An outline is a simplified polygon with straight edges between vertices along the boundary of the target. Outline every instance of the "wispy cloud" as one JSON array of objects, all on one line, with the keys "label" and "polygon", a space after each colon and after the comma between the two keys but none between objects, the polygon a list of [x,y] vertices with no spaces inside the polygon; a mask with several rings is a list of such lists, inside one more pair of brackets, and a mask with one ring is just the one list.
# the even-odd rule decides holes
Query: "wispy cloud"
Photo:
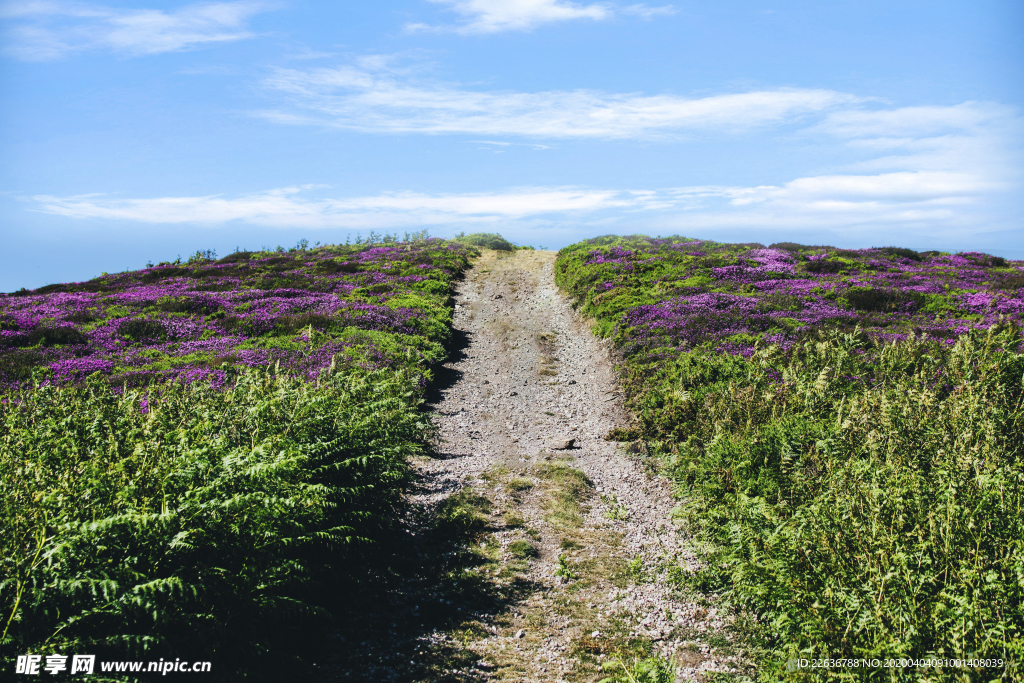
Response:
[{"label": "wispy cloud", "polygon": [[1005,183],[968,174],[920,171],[861,175],[834,175],[797,178],[780,186],[675,188],[664,192],[666,202],[687,209],[687,215],[677,216],[682,222],[697,227],[776,227],[836,229],[846,227],[882,226],[892,228],[919,227],[934,230],[978,222],[978,206],[988,195],[1008,188]]},{"label": "wispy cloud", "polygon": [[612,17],[612,7],[607,3],[583,5],[565,0],[429,0],[434,3],[446,5],[466,19],[458,26],[434,26],[418,23],[406,24],[407,31],[450,30],[465,34],[478,33],[490,33],[512,30],[526,30],[545,23],[581,19],[599,20]]},{"label": "wispy cloud", "polygon": [[797,178],[780,186],[702,186],[640,190],[626,190],[550,187],[513,189],[488,193],[438,194],[395,192],[360,197],[322,198],[311,196],[311,188],[285,188],[233,198],[217,196],[123,199],[96,195],[75,197],[33,196],[36,210],[68,217],[110,219],[153,224],[196,224],[219,225],[235,222],[286,228],[396,228],[420,225],[491,224],[514,225],[518,223],[585,226],[589,221],[611,225],[630,222],[640,211],[650,225],[674,224],[678,229],[728,227],[843,229],[853,227],[936,232],[980,224],[979,207],[991,194],[1008,189],[1005,183],[966,174],[921,171],[862,175],[840,175]]},{"label": "wispy cloud", "polygon": [[32,198],[40,211],[75,218],[97,218],[171,224],[183,223],[220,224],[237,221],[270,226],[316,228],[340,227],[345,228],[394,227],[519,219],[549,214],[588,212],[635,205],[635,201],[615,191],[568,188],[520,188],[493,193],[433,194],[405,192],[384,193],[372,196],[339,198],[318,198],[307,196],[312,187],[290,187],[234,198],[217,196],[120,199],[94,195],[77,197],[36,196]]},{"label": "wispy cloud", "polygon": [[267,3],[243,0],[236,2],[225,2],[188,5],[174,11],[151,9],[120,9],[70,2],[8,2],[0,6],[0,18],[7,23],[5,52],[25,61],[47,61],[59,59],[76,52],[94,49],[105,49],[128,55],[144,55],[187,50],[210,44],[241,40],[255,36],[246,26],[251,16],[271,8]]},{"label": "wispy cloud", "polygon": [[988,222],[1005,222],[1000,206],[1020,188],[1020,149],[1022,121],[1016,109],[993,103],[970,102],[956,105],[831,112],[811,130],[832,137],[837,143],[868,157],[830,174],[797,178],[784,184],[749,187],[678,188],[669,192],[673,201],[689,208],[678,220],[693,226],[838,229],[871,227],[932,234],[973,226],[978,229]]},{"label": "wispy cloud", "polygon": [[855,165],[855,170],[868,171],[903,169],[943,170],[1009,179],[1019,173],[1021,166],[1021,142],[1024,138],[1024,122],[1015,108],[991,102],[966,102],[950,106],[919,106],[867,111],[837,111],[829,113],[814,129],[841,140],[850,147],[864,152],[869,158]]},{"label": "wispy cloud", "polygon": [[638,16],[644,19],[652,19],[658,16],[666,16],[674,14],[678,11],[672,5],[656,6],[653,7],[645,4],[634,4],[622,8],[619,10],[622,14],[629,15]]},{"label": "wispy cloud", "polygon": [[857,102],[858,98],[848,94],[818,89],[783,89],[688,98],[672,95],[616,94],[582,90],[534,92],[487,91],[464,88],[454,84],[425,82],[387,65],[385,60],[361,61],[355,65],[307,70],[279,69],[264,83],[268,89],[287,95],[290,107],[258,112],[260,116],[280,123],[324,126],[364,132],[396,133],[457,134],[543,138],[646,138],[697,131],[742,129],[796,120],[801,117]]},{"label": "wispy cloud", "polygon": [[537,143],[516,143],[505,141],[479,140],[472,140],[471,143],[486,145],[497,148],[515,147],[526,147],[538,150],[547,149],[551,149],[551,146]]},{"label": "wispy cloud", "polygon": [[[224,196],[125,198],[98,195],[74,197],[37,196],[32,198],[35,210],[69,217],[132,221],[153,224],[225,224],[234,222],[279,227],[369,229],[479,224],[521,235],[539,227],[571,238],[618,229],[687,233],[723,229],[745,229],[749,239],[773,239],[781,232],[856,234],[855,242],[922,244],[956,241],[995,230],[1019,230],[1014,221],[1019,214],[1022,120],[1017,110],[997,104],[972,102],[953,106],[882,108],[825,112],[805,130],[808,136],[823,136],[825,143],[851,151],[864,158],[824,173],[804,175],[773,184],[637,188],[535,187],[504,189],[480,193],[437,193],[391,192],[355,197],[332,197],[326,187],[289,187],[237,197]],[[501,149],[510,144],[502,140],[475,139],[473,143]]]},{"label": "wispy cloud", "polygon": [[480,34],[528,30],[543,24],[583,19],[592,20],[606,20],[618,15],[631,15],[649,19],[655,16],[674,14],[676,10],[671,6],[652,7],[645,4],[635,4],[623,7],[607,2],[583,4],[566,0],[428,0],[433,3],[445,5],[464,18],[458,25],[434,25],[419,23],[406,24],[405,29],[412,32],[426,31],[455,32],[463,34]]}]

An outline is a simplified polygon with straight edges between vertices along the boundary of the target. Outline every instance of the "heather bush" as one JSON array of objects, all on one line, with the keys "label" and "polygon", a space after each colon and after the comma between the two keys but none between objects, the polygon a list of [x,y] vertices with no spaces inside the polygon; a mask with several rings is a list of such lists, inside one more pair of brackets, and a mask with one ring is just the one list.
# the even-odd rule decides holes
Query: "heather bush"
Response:
[{"label": "heather bush", "polygon": [[[1020,350],[1021,295],[999,285],[1022,271],[1020,265],[979,254],[923,254],[915,261],[898,249],[841,250],[786,244],[784,249],[634,237],[591,240],[562,250],[556,268],[558,281],[595,320],[596,332],[613,337],[621,355],[619,369],[635,424],[617,437],[645,440],[662,470],[676,483],[685,518],[706,543],[705,568],[687,580],[757,613],[773,652],[762,660],[762,677],[826,678],[822,671],[785,671],[784,662],[794,657],[981,657],[1003,659],[1004,668],[918,671],[859,670],[854,678],[927,677],[931,680],[1014,680],[1024,651],[1024,362]],[[807,269],[805,264],[823,260],[842,262],[843,268]]]},{"label": "heather bush", "polygon": [[[114,386],[142,386],[159,380],[224,382],[225,366],[257,368],[275,364],[311,378],[331,364],[362,369],[429,367],[449,338],[451,287],[477,250],[466,244],[429,238],[397,243],[392,238],[386,243],[335,245],[287,251],[237,252],[216,262],[213,251],[199,251],[186,263],[164,263],[141,270],[104,276],[82,283],[64,283],[0,296],[0,391],[28,386],[33,368],[41,383],[73,384],[98,371]],[[365,342],[379,332],[410,343],[387,355]]]}]

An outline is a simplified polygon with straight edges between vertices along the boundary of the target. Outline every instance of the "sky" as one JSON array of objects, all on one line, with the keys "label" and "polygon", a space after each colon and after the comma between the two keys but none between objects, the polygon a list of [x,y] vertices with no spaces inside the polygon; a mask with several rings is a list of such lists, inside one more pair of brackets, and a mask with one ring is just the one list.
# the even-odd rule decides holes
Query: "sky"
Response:
[{"label": "sky", "polygon": [[604,234],[680,235],[722,241],[980,251],[1024,260],[1024,4],[1016,0],[814,0],[599,2],[552,0],[241,1],[204,3],[0,0],[0,292],[95,277],[206,250],[254,249],[423,230],[444,238],[463,232],[498,232],[517,243],[552,249]]}]

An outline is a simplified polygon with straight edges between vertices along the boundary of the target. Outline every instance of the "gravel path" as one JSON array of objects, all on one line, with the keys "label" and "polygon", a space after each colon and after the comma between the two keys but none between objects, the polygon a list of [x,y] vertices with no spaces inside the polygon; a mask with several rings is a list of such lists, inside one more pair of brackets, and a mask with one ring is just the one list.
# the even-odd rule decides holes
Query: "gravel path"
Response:
[{"label": "gravel path", "polygon": [[[613,427],[627,425],[607,345],[593,336],[553,283],[554,253],[522,251],[511,255],[489,252],[478,260],[456,297],[455,324],[464,348],[442,371],[431,407],[439,430],[438,453],[415,463],[420,479],[409,533],[419,558],[440,553],[415,579],[403,579],[367,621],[390,623],[388,655],[374,646],[377,636],[362,641],[358,657],[344,661],[341,679],[426,680],[597,681],[603,662],[649,649],[678,663],[681,680],[700,679],[703,672],[734,670],[744,653],[730,645],[726,617],[716,610],[712,596],[684,600],[672,587],[671,573],[696,566],[686,538],[671,521],[674,504],[667,482],[649,472],[629,448],[603,439]],[[461,552],[442,550],[446,539],[426,530],[439,519],[439,509],[450,523],[453,512],[476,519]],[[426,611],[438,602],[445,611],[443,619]],[[440,584],[429,575],[441,571],[446,577]]]}]

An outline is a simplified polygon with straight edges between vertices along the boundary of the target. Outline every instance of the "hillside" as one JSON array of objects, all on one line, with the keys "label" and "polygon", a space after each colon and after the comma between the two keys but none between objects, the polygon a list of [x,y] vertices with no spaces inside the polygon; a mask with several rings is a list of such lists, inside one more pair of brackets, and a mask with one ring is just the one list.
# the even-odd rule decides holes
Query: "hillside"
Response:
[{"label": "hillside", "polygon": [[32,376],[46,383],[68,384],[98,371],[116,385],[142,386],[153,381],[208,379],[223,383],[223,367],[264,367],[273,363],[288,371],[312,377],[332,363],[376,368],[396,365],[425,366],[442,359],[451,314],[446,308],[452,281],[467,265],[474,248],[457,242],[423,239],[411,242],[335,246],[274,252],[237,252],[216,261],[200,251],[186,263],[164,263],[141,270],[102,276],[86,282],[53,285],[0,296],[0,381],[10,388],[26,384]]},{"label": "hillside", "polygon": [[0,366],[5,382],[0,410],[0,613],[5,615],[0,647],[5,662],[25,653],[89,652],[104,660],[179,658],[214,662],[219,681],[244,677],[276,680],[310,668],[310,657],[336,612],[362,585],[382,541],[393,536],[410,478],[409,458],[426,450],[430,428],[420,408],[433,368],[446,356],[454,282],[478,252],[472,247],[433,238],[406,242],[341,246],[273,253],[236,253],[215,262],[202,253],[188,261],[0,296]]},{"label": "hillside", "polygon": [[[766,670],[782,676],[785,662],[802,658],[975,657],[1002,663],[899,672],[942,680],[1016,676],[1024,647],[1021,569],[1024,565],[1024,364],[1020,326],[1024,309],[1024,264],[978,253],[942,254],[891,248],[852,250],[794,245],[742,245],[637,236],[597,238],[561,250],[556,279],[618,350],[620,376],[634,423],[617,438],[644,440],[660,470],[676,484],[686,518],[706,545],[706,567],[684,583],[727,595],[735,606],[753,607],[768,626]],[[862,673],[885,678],[884,668]]]},{"label": "hillside", "polygon": [[550,252],[519,249],[496,235],[468,235],[450,241],[426,238],[192,259],[0,296],[0,525],[1,654],[6,661],[26,652],[94,652],[103,660],[182,658],[213,661],[219,679],[359,681],[661,681],[698,679],[827,680],[845,672],[800,669],[799,660],[911,658],[925,665],[859,668],[857,677],[873,680],[1015,680],[1024,649],[1024,344],[1024,264],[977,253],[718,243],[681,238],[601,237]]}]

